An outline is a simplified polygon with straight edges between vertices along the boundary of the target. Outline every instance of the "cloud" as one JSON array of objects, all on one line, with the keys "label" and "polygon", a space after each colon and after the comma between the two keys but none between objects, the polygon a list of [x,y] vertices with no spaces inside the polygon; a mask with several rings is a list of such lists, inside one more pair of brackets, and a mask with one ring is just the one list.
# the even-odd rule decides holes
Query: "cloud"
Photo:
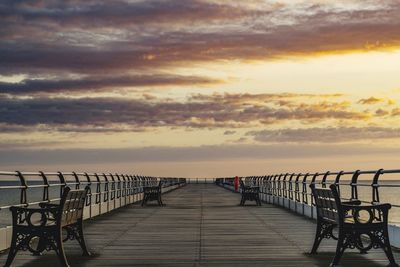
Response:
[{"label": "cloud", "polygon": [[74,6],[57,2],[36,7],[6,3],[0,6],[2,28],[0,32],[0,73],[6,74],[64,72],[94,74],[105,73],[120,73],[129,70],[145,69],[152,72],[174,66],[189,66],[198,62],[213,62],[223,60],[273,60],[295,56],[306,56],[334,52],[382,50],[400,46],[400,4],[396,1],[386,1],[380,5],[350,5],[339,8],[331,3],[315,5],[304,4],[293,7],[282,4],[276,6],[264,4],[257,8],[243,4],[218,4],[205,1],[194,1],[184,2],[175,0],[171,2],[157,1],[128,3],[124,2],[80,3],[74,2]]},{"label": "cloud", "polygon": [[245,4],[240,7],[231,4],[201,1],[197,0],[183,2],[178,0],[167,1],[153,0],[129,2],[125,1],[106,1],[51,1],[38,5],[26,3],[22,3],[18,1],[4,1],[0,8],[4,20],[10,23],[14,22],[18,18],[19,23],[45,23],[65,27],[75,27],[79,28],[84,25],[90,28],[119,27],[135,26],[145,24],[153,24],[158,25],[167,23],[168,25],[181,24],[189,22],[193,23],[201,21],[206,22],[211,20],[220,21],[229,18],[233,18],[237,19],[244,16],[252,16],[268,14],[268,11],[245,8]]},{"label": "cloud", "polygon": [[[291,105],[283,107],[277,106],[274,100],[268,101],[271,96],[262,94],[254,95],[252,103],[248,101],[249,95],[217,95],[213,97],[203,97],[197,96],[182,102],[166,99],[149,100],[141,99],[119,98],[65,98],[43,97],[32,98],[0,97],[0,123],[13,126],[18,125],[29,126],[46,125],[50,128],[57,128],[61,129],[79,127],[96,129],[100,131],[114,127],[128,131],[134,128],[159,127],[228,128],[246,127],[275,124],[291,121],[298,121],[302,123],[309,123],[330,120],[361,120],[368,119],[371,115],[364,112],[353,111],[346,104],[326,101],[306,104],[303,100],[296,102],[292,101]],[[256,102],[257,96],[261,102]]]},{"label": "cloud", "polygon": [[224,104],[233,104],[233,105],[246,103],[247,102],[251,103],[258,102],[273,102],[277,101],[277,103],[281,104],[281,101],[286,101],[286,103],[290,103],[289,101],[297,100],[303,98],[307,99],[308,98],[321,99],[342,97],[344,94],[316,94],[294,93],[270,93],[256,94],[244,93],[240,94],[234,93],[215,93],[210,95],[202,94],[194,94],[190,96],[190,100],[199,101],[218,101]]},{"label": "cloud", "polygon": [[118,90],[121,88],[130,87],[163,86],[204,85],[219,83],[223,82],[220,80],[202,77],[192,76],[166,75],[132,75],[130,76],[115,76],[110,77],[106,76],[96,77],[86,77],[78,79],[46,80],[48,79],[26,79],[16,83],[12,83],[0,82],[0,93],[17,94],[53,93],[89,92],[92,91],[104,91],[111,88]]},{"label": "cloud", "polygon": [[352,142],[356,142],[362,140],[378,140],[400,138],[400,128],[372,127],[331,127],[323,128],[313,127],[315,128],[297,129],[287,129],[271,130],[251,131],[247,132],[245,136],[253,137],[257,142],[272,143],[280,142],[297,143],[329,143]]},{"label": "cloud", "polygon": [[375,113],[376,116],[381,117],[389,114],[389,111],[388,111],[380,108],[376,110]]},{"label": "cloud", "polygon": [[391,115],[392,116],[399,116],[400,114],[400,108],[394,108],[393,110],[392,108]]},{"label": "cloud", "polygon": [[358,102],[358,103],[366,105],[371,105],[383,102],[385,101],[384,99],[373,97],[368,97],[370,98],[360,99]]},{"label": "cloud", "polygon": [[232,135],[236,133],[236,131],[228,130],[227,129],[224,133],[224,135]]}]

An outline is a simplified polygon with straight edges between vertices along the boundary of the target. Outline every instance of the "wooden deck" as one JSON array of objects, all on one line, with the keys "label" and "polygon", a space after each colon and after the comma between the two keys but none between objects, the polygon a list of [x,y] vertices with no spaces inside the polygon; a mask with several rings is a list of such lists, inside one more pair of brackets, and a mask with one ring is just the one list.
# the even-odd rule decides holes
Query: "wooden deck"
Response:
[{"label": "wooden deck", "polygon": [[[102,216],[85,224],[85,231],[90,249],[95,252],[95,256],[88,258],[82,257],[76,243],[72,241],[66,244],[66,251],[71,267],[110,266],[167,266],[171,267],[194,266],[230,266],[234,267],[245,266],[318,266],[323,267],[328,266],[334,254],[336,244],[332,241],[324,242],[319,255],[311,257],[305,254],[310,249],[314,234],[315,225],[312,221],[293,214],[286,210],[269,205],[239,207],[240,195],[210,184],[191,184],[162,196],[166,207],[132,205]],[[345,254],[341,265],[350,267],[359,266],[367,267],[384,266],[388,264],[382,251],[376,250],[366,255],[351,252]],[[40,257],[33,257],[26,253],[18,254],[13,266],[35,267],[40,266],[59,266],[56,255],[52,252]],[[0,256],[0,267],[5,263],[6,254]],[[396,253],[397,262],[400,262],[400,255]]]}]

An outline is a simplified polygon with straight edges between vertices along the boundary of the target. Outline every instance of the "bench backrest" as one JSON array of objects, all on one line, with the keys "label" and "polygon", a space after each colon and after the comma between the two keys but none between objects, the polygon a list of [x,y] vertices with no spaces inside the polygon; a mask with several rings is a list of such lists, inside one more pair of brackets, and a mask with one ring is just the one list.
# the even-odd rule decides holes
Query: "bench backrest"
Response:
[{"label": "bench backrest", "polygon": [[89,191],[89,186],[81,190],[71,190],[68,186],[64,190],[60,203],[60,207],[61,211],[58,223],[62,226],[74,224],[83,219],[83,212],[85,205],[86,198]]},{"label": "bench backrest", "polygon": [[323,220],[328,221],[339,224],[342,219],[342,214],[341,210],[342,210],[340,199],[335,185],[330,185],[330,189],[324,188],[316,188],[314,184],[310,185],[315,202],[318,217]]},{"label": "bench backrest", "polygon": [[162,186],[163,182],[161,179],[158,184],[159,185],[153,186],[147,186],[143,187],[143,192],[146,194],[157,194],[161,193]]}]

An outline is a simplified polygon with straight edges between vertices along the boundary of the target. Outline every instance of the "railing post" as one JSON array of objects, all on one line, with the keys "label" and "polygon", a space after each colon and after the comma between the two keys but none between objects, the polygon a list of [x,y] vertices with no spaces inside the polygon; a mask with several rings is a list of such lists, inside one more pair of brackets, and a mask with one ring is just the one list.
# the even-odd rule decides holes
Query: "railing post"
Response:
[{"label": "railing post", "polygon": [[115,203],[115,197],[116,193],[115,190],[115,186],[116,182],[113,174],[110,173],[109,176],[110,174],[111,182],[111,187],[110,200],[114,200]]},{"label": "railing post", "polygon": [[283,192],[283,196],[286,200],[288,195],[287,192],[287,177],[289,174],[290,173],[286,173],[283,179],[283,190],[282,188]]},{"label": "railing post", "polygon": [[101,202],[101,184],[100,179],[97,173],[95,173],[96,181],[97,182],[96,187],[96,191],[95,204],[100,204]]},{"label": "railing post", "polygon": [[132,176],[130,175],[126,175],[127,181],[127,188],[128,202],[130,205],[132,202]]},{"label": "railing post", "polygon": [[22,204],[26,206],[28,205],[27,202],[27,190],[28,186],[26,182],[26,180],[22,173],[20,171],[16,171],[16,173],[20,181],[21,187],[22,187],[20,193],[20,204]]},{"label": "railing post", "polygon": [[378,203],[380,202],[379,191],[379,178],[384,172],[384,170],[383,169],[379,169],[375,174],[373,180],[372,185],[371,183],[372,191],[372,204]]},{"label": "railing post", "polygon": [[60,181],[61,186],[60,189],[60,198],[62,197],[64,190],[64,189],[66,185],[65,177],[63,176],[62,172],[58,172],[58,176]]},{"label": "railing post", "polygon": [[[272,183],[271,181],[272,177],[273,176],[269,175],[267,177],[267,189],[266,187],[267,191],[266,189],[267,194],[269,197],[270,198],[271,198],[272,192]],[[270,200],[269,201],[270,203]]]},{"label": "railing post", "polygon": [[281,188],[281,179],[283,175],[284,174],[280,174],[278,178],[277,188],[278,196],[279,197],[283,196],[282,195]]},{"label": "railing post", "polygon": [[49,185],[47,177],[44,173],[45,172],[41,171],[39,172],[43,180],[44,185],[43,192],[42,200],[48,202],[49,202]]},{"label": "railing post", "polygon": [[326,181],[330,173],[328,172],[330,171],[326,172],[321,181],[321,184],[322,188],[326,188],[327,183]]},{"label": "railing post", "polygon": [[295,175],[295,173],[292,173],[289,179],[289,199],[292,200],[293,200],[293,178]]},{"label": "railing post", "polygon": [[340,171],[337,175],[335,179],[335,183],[339,196],[341,195],[340,192],[340,180],[344,172],[345,171]]},{"label": "railing post", "polygon": [[116,189],[115,185],[116,183],[114,175],[111,173],[109,173],[109,177],[111,178],[111,188],[109,200],[112,204],[112,206],[111,210],[115,209],[117,208],[116,201]]},{"label": "railing post", "polygon": [[123,181],[122,182],[122,195],[124,198],[124,203],[125,201],[124,205],[128,204],[127,203],[127,199],[126,188],[126,180],[125,175],[122,174],[121,176]]},{"label": "railing post", "polygon": [[80,189],[80,181],[79,177],[76,172],[74,172],[72,173],[75,179],[75,184],[76,182],[75,189],[78,189],[76,190]]},{"label": "railing post", "polygon": [[119,201],[119,205],[117,205],[121,207],[122,205],[122,195],[121,180],[120,176],[117,174],[116,173],[117,183],[117,200]]},{"label": "railing post", "polygon": [[[310,206],[311,212],[311,218],[316,218],[316,208],[313,206],[315,206],[314,199],[312,192],[310,193],[311,195],[311,202]],[[319,173],[315,173],[312,178],[311,183],[310,181],[310,185],[314,185],[316,184],[316,180],[319,175],[320,175]],[[327,171],[324,175],[324,177],[329,175],[329,171]]]},{"label": "railing post", "polygon": [[307,186],[307,179],[309,175],[309,173],[308,173],[303,177],[302,184],[302,203],[304,204],[308,204]]},{"label": "railing post", "polygon": [[[310,181],[310,185],[314,185],[316,184],[316,180],[317,178],[320,174],[319,173],[315,173],[312,178],[311,183]],[[311,205],[312,207],[315,203],[314,204],[314,199],[312,195],[311,198]],[[324,176],[324,177],[328,175],[329,175],[329,171],[325,173]]]},{"label": "railing post", "polygon": [[[109,194],[109,183],[107,175],[104,173],[103,172],[103,176],[105,180],[104,189],[104,194],[103,201],[107,203],[107,207],[108,206]],[[109,212],[108,208],[107,209]]]},{"label": "railing post", "polygon": [[299,185],[299,180],[302,175],[303,174],[299,173],[296,178],[295,183],[295,200],[296,202],[300,202],[300,198]]},{"label": "railing post", "polygon": [[358,198],[357,181],[360,174],[360,170],[356,170],[358,171],[355,171],[352,177],[351,184],[351,200],[357,200]]},{"label": "railing post", "polygon": [[274,200],[276,195],[277,197],[277,189],[276,180],[278,176],[279,175],[274,175],[272,181],[272,193],[274,197]]},{"label": "railing post", "polygon": [[84,174],[87,180],[87,184],[89,187],[89,197],[88,197],[86,202],[86,206],[89,206],[89,218],[92,218],[92,187],[91,189],[92,184],[89,174],[85,172]]}]

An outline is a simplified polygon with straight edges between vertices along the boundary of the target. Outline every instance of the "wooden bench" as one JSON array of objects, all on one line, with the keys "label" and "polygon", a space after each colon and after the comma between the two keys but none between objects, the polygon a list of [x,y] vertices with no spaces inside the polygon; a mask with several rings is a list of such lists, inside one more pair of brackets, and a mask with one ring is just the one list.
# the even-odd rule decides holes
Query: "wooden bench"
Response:
[{"label": "wooden bench", "polygon": [[261,201],[259,195],[260,192],[259,187],[253,186],[246,186],[242,180],[240,180],[241,194],[241,200],[240,205],[243,206],[247,200],[251,201],[255,201],[257,205],[261,206]]},{"label": "wooden bench", "polygon": [[[316,255],[320,242],[325,238],[332,238],[337,240],[336,254],[330,266],[339,266],[340,259],[346,249],[352,249],[357,248],[362,254],[373,248],[382,248],[390,262],[389,266],[398,266],[395,261],[392,252],[388,234],[388,215],[391,204],[385,204],[362,205],[358,200],[346,202],[341,201],[336,185],[331,185],[330,189],[324,188],[316,188],[314,184],[310,185],[313,194],[317,212],[317,226],[315,238],[311,253]],[[333,229],[338,228],[338,235],[334,236]]]},{"label": "wooden bench", "polygon": [[[84,256],[90,255],[85,242],[83,231],[83,212],[87,195],[89,191],[89,187],[83,190],[71,190],[68,186],[64,190],[59,204],[41,203],[39,208],[10,207],[12,214],[13,228],[11,245],[5,267],[10,267],[16,255],[19,250],[29,251],[35,255],[41,255],[43,251],[55,250],[56,253],[63,267],[69,267],[69,265],[64,252],[63,243],[68,240],[77,240],[83,251]],[[64,229],[66,236],[62,237]]]},{"label": "wooden bench", "polygon": [[161,198],[162,192],[162,181],[160,180],[157,186],[147,186],[143,187],[143,193],[144,193],[141,205],[143,206],[149,201],[157,201],[159,205],[160,206],[164,206],[164,205]]}]

